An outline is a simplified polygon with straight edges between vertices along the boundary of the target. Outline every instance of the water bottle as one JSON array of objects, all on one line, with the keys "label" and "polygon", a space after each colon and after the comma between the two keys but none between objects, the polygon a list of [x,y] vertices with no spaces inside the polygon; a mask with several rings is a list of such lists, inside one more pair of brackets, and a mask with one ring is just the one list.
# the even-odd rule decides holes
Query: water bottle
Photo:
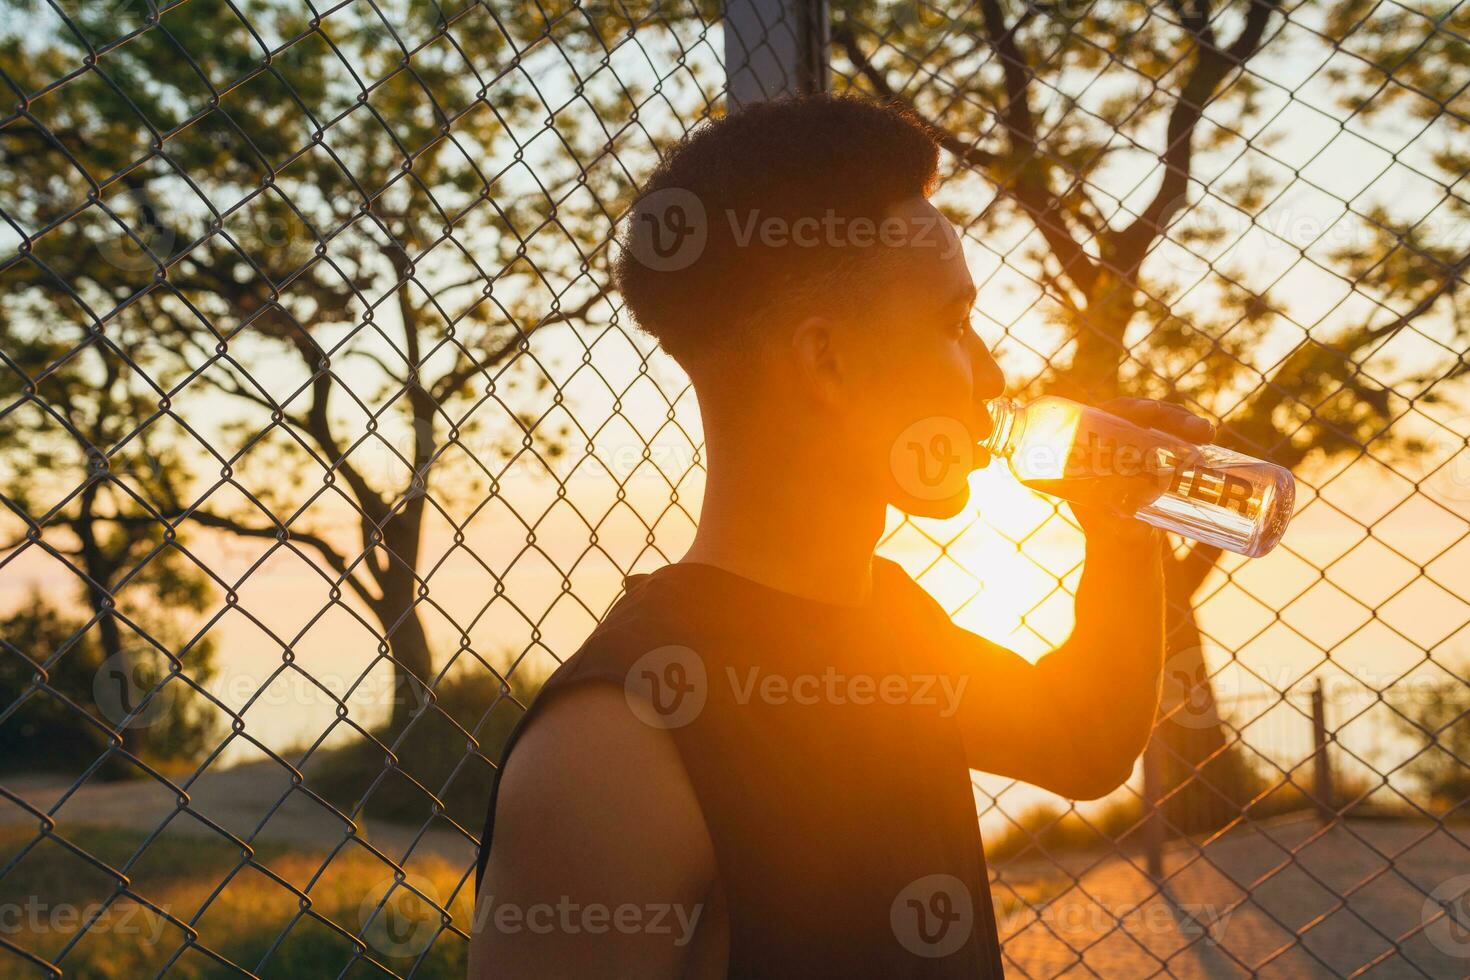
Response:
[{"label": "water bottle", "polygon": [[1196,446],[1161,431],[1144,428],[1101,410],[1055,396],[1046,396],[1022,405],[1009,398],[994,399],[987,405],[995,427],[980,446],[1005,459],[1019,482],[1062,499],[1097,500],[1098,480],[1116,477],[1147,477],[1157,486],[1157,495],[1129,514],[1156,527],[1251,557],[1263,556],[1278,543],[1294,510],[1295,482],[1286,468],[1213,445]]}]

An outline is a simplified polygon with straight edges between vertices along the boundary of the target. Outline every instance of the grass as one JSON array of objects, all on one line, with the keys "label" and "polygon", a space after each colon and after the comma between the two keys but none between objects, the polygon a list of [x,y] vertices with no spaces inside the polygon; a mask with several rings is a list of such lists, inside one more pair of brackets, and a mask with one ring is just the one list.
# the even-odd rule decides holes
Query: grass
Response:
[{"label": "grass", "polygon": [[[395,883],[393,867],[351,839],[336,852],[274,841],[257,845],[248,856],[226,840],[164,830],[151,843],[143,831],[75,824],[46,837],[29,827],[0,827],[0,939],[60,966],[67,976],[108,980],[154,975],[167,965],[171,978],[239,977],[235,963],[263,978],[338,976],[361,978],[412,974],[417,978],[464,977],[467,941],[442,925],[437,906],[448,910],[454,927],[467,934],[474,898],[466,870],[435,856],[414,857],[405,885]],[[448,681],[439,686],[434,707],[422,714],[397,747],[398,767],[385,770],[384,749],[367,739],[317,754],[305,771],[307,785],[347,812],[365,798],[364,814],[416,826],[447,817],[478,833],[504,741],[522,712],[492,677]],[[6,954],[7,976],[45,976],[44,971]],[[530,702],[537,685],[513,677],[510,690],[522,704]],[[127,880],[124,890],[100,864],[122,871]],[[473,732],[479,748],[471,750],[464,732]]]},{"label": "grass", "polygon": [[[393,869],[360,846],[350,845],[333,855],[274,843],[256,847],[248,862],[236,847],[220,839],[162,835],[138,854],[145,837],[138,832],[78,825],[63,831],[70,844],[117,869],[132,859],[126,891],[118,893],[115,879],[51,836],[38,841],[30,828],[7,827],[0,831],[0,866],[16,864],[0,881],[0,937],[60,966],[68,976],[109,980],[155,974],[175,957],[168,975],[189,978],[239,977],[239,971],[216,960],[206,950],[267,978],[335,976],[350,967],[349,977],[383,977],[415,971],[416,978],[464,977],[465,939],[440,926],[440,915],[405,886],[394,886]],[[431,857],[415,863],[407,881],[450,912],[454,926],[468,933],[472,899],[463,870]],[[187,933],[167,915],[197,930],[197,944],[186,945]],[[20,976],[44,974],[10,957]],[[365,939],[361,954],[351,936]],[[380,913],[376,908],[385,894],[389,901]]]}]

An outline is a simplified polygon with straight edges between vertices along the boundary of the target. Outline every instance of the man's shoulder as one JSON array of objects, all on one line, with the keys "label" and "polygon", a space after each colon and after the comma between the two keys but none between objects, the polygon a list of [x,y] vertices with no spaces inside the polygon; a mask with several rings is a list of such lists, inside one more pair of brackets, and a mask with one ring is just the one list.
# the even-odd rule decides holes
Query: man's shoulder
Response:
[{"label": "man's shoulder", "polygon": [[569,685],[601,680],[621,684],[632,667],[644,656],[663,647],[689,645],[699,622],[697,610],[692,608],[688,597],[682,595],[656,572],[631,575],[625,579],[625,590],[575,652],[553,672],[546,685]]},{"label": "man's shoulder", "polygon": [[[647,576],[629,576],[625,591],[579,648],[546,679],[502,747],[501,774],[491,798],[484,839],[487,843],[499,835],[499,801],[503,790],[510,807],[535,824],[536,815],[599,800],[601,794],[587,790],[592,781],[610,779],[619,787],[642,787],[640,801],[657,797],[645,788],[650,779],[661,787],[660,792],[690,794],[676,747],[663,727],[649,724],[632,709],[625,684],[640,656],[679,637],[676,601]],[[581,815],[601,827],[609,813],[598,809]],[[491,849],[482,847],[480,873],[483,877]]]}]

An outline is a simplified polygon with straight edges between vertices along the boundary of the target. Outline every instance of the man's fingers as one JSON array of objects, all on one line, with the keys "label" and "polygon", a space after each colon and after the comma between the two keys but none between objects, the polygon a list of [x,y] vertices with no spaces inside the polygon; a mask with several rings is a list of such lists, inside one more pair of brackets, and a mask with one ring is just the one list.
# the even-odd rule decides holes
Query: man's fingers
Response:
[{"label": "man's fingers", "polygon": [[1134,398],[1118,398],[1110,401],[1101,406],[1104,410],[1144,427],[1157,429],[1189,441],[1199,443],[1209,442],[1214,437],[1215,427],[1210,421],[1191,412],[1182,406],[1150,399]]},{"label": "man's fingers", "polygon": [[1194,414],[1179,406],[1169,405],[1168,408],[1172,409],[1175,419],[1167,431],[1194,442],[1205,443],[1212,441],[1215,435],[1215,426],[1209,420]]},{"label": "man's fingers", "polygon": [[1150,477],[1138,477],[1125,480],[1120,488],[1118,509],[1125,515],[1131,515],[1142,507],[1152,502],[1162,495],[1167,485],[1167,480],[1163,481]]}]

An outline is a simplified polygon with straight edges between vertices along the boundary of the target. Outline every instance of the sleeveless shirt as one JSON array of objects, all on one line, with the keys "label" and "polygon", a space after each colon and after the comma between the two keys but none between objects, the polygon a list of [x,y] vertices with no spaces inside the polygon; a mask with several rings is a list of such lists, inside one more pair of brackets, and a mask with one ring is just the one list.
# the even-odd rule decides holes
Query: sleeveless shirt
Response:
[{"label": "sleeveless shirt", "polygon": [[[630,710],[671,735],[704,814],[729,912],[729,977],[1003,977],[1003,971],[974,798],[947,678],[963,675],[967,632],[953,624],[940,606],[897,565],[875,558],[873,592],[861,607],[828,604],[782,592],[713,566],[682,562],[625,579],[625,592],[578,651],[552,674],[506,741],[501,766],[549,700],[578,685],[611,684],[629,696]],[[476,891],[484,874],[494,831],[496,794],[493,788],[479,856]]]}]

